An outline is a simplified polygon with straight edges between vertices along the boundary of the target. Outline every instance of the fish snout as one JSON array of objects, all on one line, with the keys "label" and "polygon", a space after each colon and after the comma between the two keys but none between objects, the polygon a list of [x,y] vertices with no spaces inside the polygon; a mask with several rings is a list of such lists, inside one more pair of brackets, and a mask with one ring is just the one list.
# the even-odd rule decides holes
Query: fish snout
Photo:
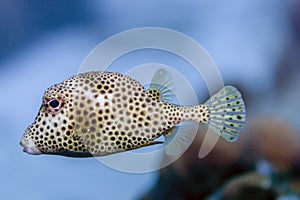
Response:
[{"label": "fish snout", "polygon": [[24,139],[25,138],[22,138],[19,144],[23,147],[25,147],[26,143]]},{"label": "fish snout", "polygon": [[37,148],[29,141],[26,140],[25,137],[23,137],[20,142],[20,145],[25,148],[23,148],[23,152],[25,152],[32,155],[38,155],[43,153]]}]

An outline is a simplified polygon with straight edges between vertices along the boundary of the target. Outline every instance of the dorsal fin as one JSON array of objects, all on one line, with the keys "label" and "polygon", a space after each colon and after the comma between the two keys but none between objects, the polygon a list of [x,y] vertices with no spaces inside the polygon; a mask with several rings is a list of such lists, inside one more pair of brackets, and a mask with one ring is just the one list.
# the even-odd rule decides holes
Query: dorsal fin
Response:
[{"label": "dorsal fin", "polygon": [[152,98],[153,99],[160,101],[171,102],[175,99],[175,96],[173,92],[175,89],[175,84],[174,79],[170,72],[164,69],[160,68],[155,72],[153,77],[151,81],[149,90],[147,92],[148,96]]}]

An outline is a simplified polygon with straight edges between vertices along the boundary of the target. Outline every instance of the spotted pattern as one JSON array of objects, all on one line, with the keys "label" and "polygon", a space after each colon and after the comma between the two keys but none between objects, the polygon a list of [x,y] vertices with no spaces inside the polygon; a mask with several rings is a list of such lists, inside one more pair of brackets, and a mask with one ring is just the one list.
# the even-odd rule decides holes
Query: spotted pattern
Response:
[{"label": "spotted pattern", "polygon": [[147,92],[147,95],[154,100],[159,101],[161,100],[161,95],[160,91],[154,88],[150,88]]},{"label": "spotted pattern", "polygon": [[[160,101],[159,91],[153,90],[145,91],[141,84],[129,77],[118,73],[110,72],[89,72],[76,75],[58,84],[54,85],[47,89],[43,97],[43,103],[36,119],[32,125],[28,127],[23,137],[26,144],[33,143],[42,153],[51,153],[65,155],[77,155],[91,154],[95,156],[100,156],[133,149],[149,145],[165,131],[183,120],[189,120],[206,123],[209,119],[209,110],[205,105],[193,106],[180,106],[173,104]],[[58,101],[50,103],[54,99]]]},{"label": "spotted pattern", "polygon": [[[73,96],[72,92],[76,86],[73,85],[71,80],[67,80],[60,84],[53,85],[45,91],[43,98],[43,102],[39,112],[36,118],[34,123],[27,128],[25,133],[23,137],[25,143],[30,143],[34,142],[34,144],[40,151],[44,153],[65,152],[71,151],[75,153],[81,153],[86,152],[83,143],[79,139],[79,138],[74,132],[74,116],[72,112],[74,110],[73,105]],[[58,100],[59,104],[56,108],[52,108],[53,105],[51,103],[54,99]]]}]

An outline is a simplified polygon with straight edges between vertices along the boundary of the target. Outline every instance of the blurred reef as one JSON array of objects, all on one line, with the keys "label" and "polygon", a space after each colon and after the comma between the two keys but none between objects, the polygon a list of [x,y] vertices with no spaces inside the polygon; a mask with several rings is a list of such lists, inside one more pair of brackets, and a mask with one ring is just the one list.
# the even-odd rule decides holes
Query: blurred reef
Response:
[{"label": "blurred reef", "polygon": [[225,200],[252,199],[261,200],[278,199],[282,196],[300,196],[300,159],[298,155],[300,154],[299,136],[290,125],[279,120],[266,117],[252,120],[238,142],[234,144],[228,143],[220,139],[211,152],[205,157],[201,159],[198,158],[198,151],[203,139],[202,137],[205,133],[205,128],[201,128],[195,141],[189,149],[176,162],[160,171],[159,178],[154,187],[140,199],[146,200],[159,199],[188,199]]},{"label": "blurred reef", "polygon": [[187,199],[192,200],[200,199],[209,200],[290,200],[300,200],[300,130],[299,115],[300,107],[299,105],[300,93],[300,2],[299,1],[290,9],[289,16],[289,22],[292,28],[290,40],[276,66],[275,75],[273,82],[275,86],[267,93],[257,93],[249,91],[245,88],[240,88],[244,93],[248,111],[248,121],[246,130],[242,133],[238,142],[233,144],[228,143],[220,139],[211,152],[205,157],[201,159],[197,158],[199,149],[202,143],[205,132],[205,128],[201,127],[198,132],[198,137],[189,149],[185,152],[181,158],[171,165],[161,170],[158,180],[151,190],[139,199],[146,200],[159,200],[166,199],[183,200]]}]

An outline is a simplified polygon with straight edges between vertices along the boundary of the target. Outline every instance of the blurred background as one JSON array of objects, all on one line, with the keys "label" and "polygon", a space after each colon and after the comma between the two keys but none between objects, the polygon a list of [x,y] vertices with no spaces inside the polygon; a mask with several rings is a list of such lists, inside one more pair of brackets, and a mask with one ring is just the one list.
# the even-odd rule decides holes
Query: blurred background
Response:
[{"label": "blurred background", "polygon": [[[211,0],[191,1],[158,0],[144,1],[133,0],[99,1],[95,0],[81,1],[53,0],[11,0],[0,2],[0,103],[1,109],[0,120],[1,128],[0,153],[1,157],[0,174],[0,187],[1,199],[173,199],[300,199],[299,117],[300,107],[298,101],[300,96],[300,1],[294,0],[247,0],[243,1],[235,0],[221,1]],[[33,122],[41,103],[42,94],[46,88],[76,73],[83,60],[96,45],[110,36],[129,29],[147,26],[154,26],[175,29],[193,38],[205,48],[217,65],[226,84],[232,84],[240,88],[245,98],[248,112],[247,127],[237,143],[229,144],[221,140],[207,157],[198,160],[197,152],[203,137],[204,127],[200,127],[197,139],[180,160],[160,171],[143,174],[131,174],[119,172],[102,165],[95,159],[78,159],[55,156],[33,156],[23,153],[19,142],[26,127]],[[198,91],[202,101],[208,97],[202,82],[192,84]],[[150,55],[146,62],[153,61]]]}]

